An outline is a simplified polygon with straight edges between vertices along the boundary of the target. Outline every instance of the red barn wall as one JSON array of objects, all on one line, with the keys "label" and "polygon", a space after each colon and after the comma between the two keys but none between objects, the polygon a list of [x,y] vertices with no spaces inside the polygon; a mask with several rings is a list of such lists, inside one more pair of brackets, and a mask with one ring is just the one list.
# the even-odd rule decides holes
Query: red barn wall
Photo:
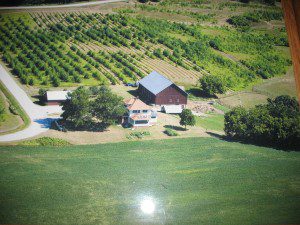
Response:
[{"label": "red barn wall", "polygon": [[173,83],[172,85],[162,91],[156,95],[154,103],[157,105],[186,105],[187,103],[187,94],[186,94],[180,89],[175,85]]}]

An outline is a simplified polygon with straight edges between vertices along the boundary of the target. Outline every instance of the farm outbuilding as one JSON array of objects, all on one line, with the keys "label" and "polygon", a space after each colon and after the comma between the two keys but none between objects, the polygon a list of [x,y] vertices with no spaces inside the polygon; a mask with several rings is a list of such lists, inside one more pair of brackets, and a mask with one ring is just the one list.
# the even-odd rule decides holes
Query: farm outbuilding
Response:
[{"label": "farm outbuilding", "polygon": [[151,104],[160,105],[180,105],[184,106],[187,104],[187,100],[188,94],[181,88],[165,77],[157,72],[154,71],[147,76],[139,81],[138,93],[140,98],[146,102]]},{"label": "farm outbuilding", "polygon": [[67,100],[68,93],[71,91],[47,91],[46,93],[46,97],[47,105],[58,105]]}]

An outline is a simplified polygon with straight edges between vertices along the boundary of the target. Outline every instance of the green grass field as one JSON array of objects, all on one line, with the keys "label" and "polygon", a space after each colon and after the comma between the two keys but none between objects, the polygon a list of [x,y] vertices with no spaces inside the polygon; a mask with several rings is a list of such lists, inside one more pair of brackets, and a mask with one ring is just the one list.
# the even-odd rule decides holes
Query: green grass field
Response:
[{"label": "green grass field", "polygon": [[[15,115],[7,108],[4,116],[4,120],[0,124],[0,128],[2,131],[6,131],[7,129],[7,132],[3,132],[1,133],[4,134],[14,132],[21,130],[27,127],[30,123],[30,119],[23,109],[21,107],[14,97],[2,83],[0,81],[0,90],[5,96],[11,105],[14,111],[14,113],[21,117],[23,121],[22,123],[18,122],[18,119],[16,115]],[[4,99],[2,99],[3,105],[4,103]]]},{"label": "green grass field", "polygon": [[[0,168],[1,172],[0,183],[0,220],[2,224],[142,224],[300,224],[298,199],[300,191],[299,184],[300,160],[299,153],[278,151],[273,149],[227,142],[212,138],[191,138],[189,139],[176,139],[164,141],[148,141],[86,146],[52,147],[0,147]],[[140,204],[145,196],[151,197],[156,205],[154,214],[144,214],[140,209]]]},{"label": "green grass field", "polygon": [[196,125],[199,126],[203,127],[205,129],[219,131],[223,131],[224,129],[224,115],[216,114],[212,114],[205,117],[195,117],[196,119]]},{"label": "green grass field", "polygon": [[0,88],[0,107],[3,108],[4,108],[4,112],[0,117],[0,133],[2,133],[18,127],[19,126],[21,126],[20,122],[17,117],[16,115],[12,114],[9,110],[7,105],[6,104],[6,100]]}]

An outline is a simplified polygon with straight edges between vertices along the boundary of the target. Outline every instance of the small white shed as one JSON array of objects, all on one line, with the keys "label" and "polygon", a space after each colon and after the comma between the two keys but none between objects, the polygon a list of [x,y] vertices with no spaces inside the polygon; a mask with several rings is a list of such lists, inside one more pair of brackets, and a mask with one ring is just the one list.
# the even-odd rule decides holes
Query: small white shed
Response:
[{"label": "small white shed", "polygon": [[168,114],[180,114],[182,112],[183,108],[183,106],[181,105],[165,105],[162,107],[162,111]]}]

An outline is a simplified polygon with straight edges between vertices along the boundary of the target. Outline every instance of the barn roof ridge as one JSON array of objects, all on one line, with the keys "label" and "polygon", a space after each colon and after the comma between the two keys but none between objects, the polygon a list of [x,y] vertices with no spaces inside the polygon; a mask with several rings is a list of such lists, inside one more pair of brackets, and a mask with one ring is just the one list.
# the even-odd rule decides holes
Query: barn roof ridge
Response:
[{"label": "barn roof ridge", "polygon": [[156,95],[165,89],[175,83],[172,82],[172,81],[167,78],[156,71],[155,70],[150,73],[150,74],[139,81],[139,85],[140,83],[142,85],[152,93]]}]

